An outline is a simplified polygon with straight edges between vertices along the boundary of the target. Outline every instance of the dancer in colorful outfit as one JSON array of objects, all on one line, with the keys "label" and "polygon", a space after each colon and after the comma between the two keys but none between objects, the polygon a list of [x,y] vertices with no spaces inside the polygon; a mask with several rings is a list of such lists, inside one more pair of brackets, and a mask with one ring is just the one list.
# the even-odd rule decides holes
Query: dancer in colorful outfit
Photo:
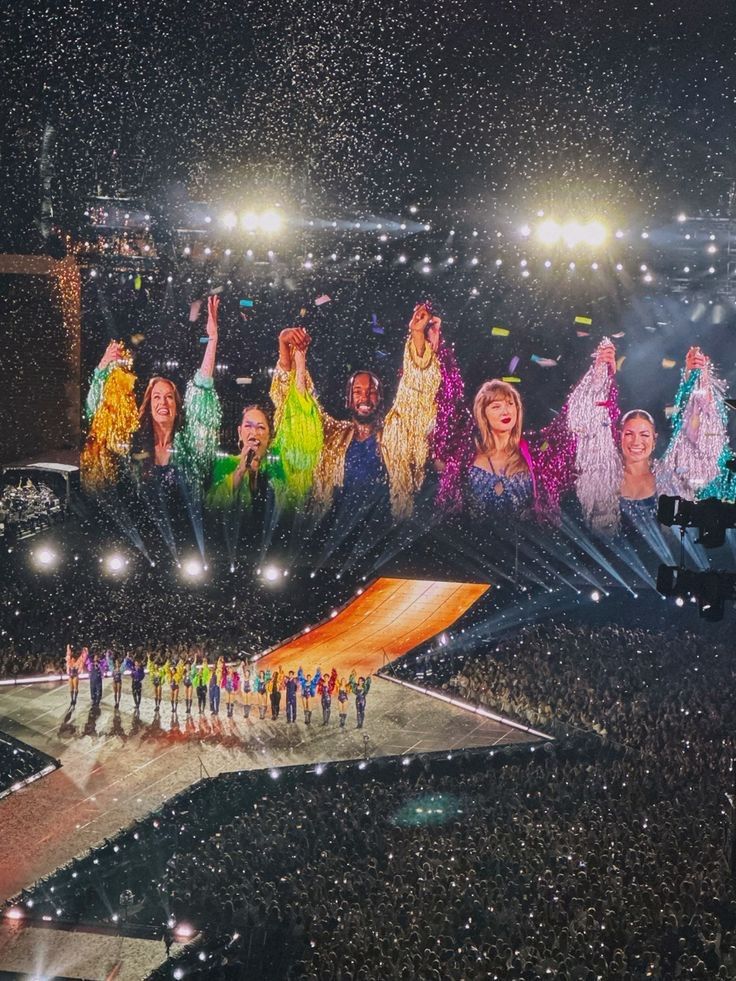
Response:
[{"label": "dancer in colorful outfit", "polygon": [[162,698],[162,689],[164,673],[163,667],[153,660],[149,653],[147,664],[147,672],[150,677],[154,692],[154,711],[159,712]]},{"label": "dancer in colorful outfit", "polygon": [[224,659],[220,657],[211,671],[208,690],[209,696],[210,713],[214,715],[219,715],[219,710],[221,694],[221,688],[224,687],[227,669],[225,665]]},{"label": "dancer in colorful outfit", "polygon": [[357,721],[357,728],[362,729],[364,722],[367,696],[370,689],[371,679],[360,676],[353,684],[353,690],[355,697]]},{"label": "dancer in colorful outfit", "polygon": [[332,696],[337,684],[337,672],[334,668],[328,677],[322,675],[317,686],[317,691],[320,697],[320,701],[323,715],[323,726],[327,726],[329,722],[331,711]]},{"label": "dancer in colorful outfit", "polygon": [[131,691],[136,713],[139,711],[142,697],[142,688],[145,675],[145,670],[142,661],[138,656],[132,662],[129,657],[125,663],[124,668],[130,668],[131,676]]},{"label": "dancer in colorful outfit", "polygon": [[[348,380],[346,404],[351,416],[346,420],[335,419],[319,407],[324,433],[324,444],[314,475],[313,508],[317,515],[325,515],[334,504],[345,502],[354,511],[389,504],[395,520],[411,515],[414,495],[423,482],[428,450],[428,438],[436,413],[435,397],[440,383],[440,373],[435,351],[439,338],[429,343],[426,332],[432,314],[425,304],[420,304],[414,311],[405,348],[402,374],[394,402],[383,420],[380,413],[382,397],[380,380],[369,371],[358,371]],[[302,327],[283,330],[279,337],[279,360],[273,376],[271,395],[279,419],[283,413],[295,369],[295,354],[307,350],[311,338]],[[313,391],[312,379],[307,375],[307,391]]]},{"label": "dancer in colorful outfit", "polygon": [[252,690],[251,672],[246,661],[244,659],[241,664],[241,697],[243,708],[243,717],[248,720],[251,708]]},{"label": "dancer in colorful outfit", "polygon": [[226,706],[228,718],[233,718],[234,706],[235,701],[237,701],[241,683],[240,674],[236,666],[227,670],[225,678]]},{"label": "dancer in colorful outfit", "polygon": [[217,446],[221,417],[220,405],[213,384],[218,332],[217,324],[219,297],[213,295],[208,302],[207,343],[200,369],[187,387],[183,408],[181,397],[174,383],[163,377],[154,377],[149,381],[139,411],[136,407],[133,391],[135,378],[131,370],[131,357],[120,342],[112,341],[94,373],[86,405],[90,429],[81,460],[83,483],[88,490],[100,491],[117,482],[121,475],[121,467],[135,457],[142,477],[155,476],[162,485],[174,484],[177,476],[182,476],[195,499],[200,498],[205,480],[209,478]]},{"label": "dancer in colorful outfit", "polygon": [[78,655],[74,655],[72,646],[68,644],[66,650],[66,670],[69,680],[70,702],[71,707],[75,706],[78,698],[79,678],[81,673],[85,668],[89,655],[88,647],[83,647]]},{"label": "dancer in colorful outfit", "polygon": [[268,686],[271,676],[270,671],[260,670],[255,680],[254,685],[258,701],[259,713],[260,721],[265,719],[268,706]]},{"label": "dancer in colorful outfit", "polygon": [[186,666],[181,658],[174,666],[173,657],[165,661],[163,668],[163,676],[170,688],[170,701],[172,714],[176,713],[178,709],[178,705],[180,685],[186,670]]},{"label": "dancer in colorful outfit", "polygon": [[114,701],[114,709],[119,709],[122,692],[122,676],[128,662],[127,658],[122,659],[108,655],[108,663],[111,663],[111,673]]},{"label": "dancer in colorful outfit", "polygon": [[195,663],[193,657],[188,657],[184,664],[182,679],[185,691],[185,707],[187,716],[191,714],[193,698],[194,683]]},{"label": "dancer in colorful outfit", "polygon": [[86,668],[89,673],[90,692],[91,702],[93,707],[99,707],[102,699],[102,684],[104,675],[109,670],[107,658],[96,653],[87,659]]},{"label": "dancer in colorful outfit", "polygon": [[340,728],[345,728],[346,722],[350,695],[352,691],[352,683],[354,676],[353,672],[349,679],[340,678],[337,684],[337,696],[339,712],[339,722]]},{"label": "dancer in colorful outfit", "polygon": [[211,674],[211,670],[206,658],[203,656],[201,661],[196,662],[192,674],[192,681],[197,693],[198,707],[199,714],[205,713],[207,702],[207,695]]},{"label": "dancer in colorful outfit", "polygon": [[310,726],[312,713],[311,708],[311,701],[314,696],[321,677],[321,671],[318,667],[314,678],[310,673],[305,676],[300,665],[297,677],[301,690],[302,704],[305,724]]},{"label": "dancer in colorful outfit", "polygon": [[294,670],[289,670],[288,674],[285,680],[284,685],[286,705],[286,724],[295,723],[296,719],[297,705],[297,692],[300,686],[300,679],[294,676]]},{"label": "dancer in colorful outfit", "polygon": [[284,684],[283,673],[276,669],[268,682],[268,689],[269,693],[272,717],[272,721],[276,721],[279,717],[281,697],[281,690]]}]

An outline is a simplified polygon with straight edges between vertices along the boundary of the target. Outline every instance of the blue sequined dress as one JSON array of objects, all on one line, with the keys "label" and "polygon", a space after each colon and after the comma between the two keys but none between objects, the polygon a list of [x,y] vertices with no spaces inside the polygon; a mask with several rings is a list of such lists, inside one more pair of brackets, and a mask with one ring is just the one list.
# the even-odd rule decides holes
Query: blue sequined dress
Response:
[{"label": "blue sequined dress", "polygon": [[473,518],[481,520],[519,514],[532,509],[534,504],[534,491],[532,477],[528,470],[516,473],[510,476],[503,473],[491,472],[473,464],[468,471],[466,490],[468,509]]}]

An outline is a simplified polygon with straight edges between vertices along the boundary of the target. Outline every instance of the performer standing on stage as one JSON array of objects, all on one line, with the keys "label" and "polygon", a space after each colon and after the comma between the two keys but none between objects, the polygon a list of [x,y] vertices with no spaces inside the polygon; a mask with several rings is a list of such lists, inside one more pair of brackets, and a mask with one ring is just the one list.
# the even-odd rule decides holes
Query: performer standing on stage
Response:
[{"label": "performer standing on stage", "polygon": [[370,688],[371,679],[360,676],[357,681],[353,686],[353,690],[355,694],[357,719],[357,728],[362,729],[364,722],[367,695]]},{"label": "performer standing on stage", "polygon": [[189,656],[184,663],[182,681],[185,688],[185,698],[186,714],[190,716],[192,707],[193,695],[193,688],[194,684],[193,679],[195,668],[193,657]]},{"label": "performer standing on stage", "polygon": [[157,663],[153,659],[149,653],[147,665],[147,672],[150,676],[154,692],[154,711],[159,712],[162,698],[163,672],[163,668]]},{"label": "performer standing on stage", "polygon": [[330,719],[332,694],[335,688],[337,681],[337,672],[334,667],[329,677],[322,676],[319,681],[317,688],[320,699],[323,715],[323,726],[328,725]]},{"label": "performer standing on stage", "polygon": [[170,688],[170,701],[172,714],[176,713],[178,709],[178,702],[179,698],[180,684],[185,672],[185,665],[181,658],[175,666],[172,657],[167,659],[163,667],[163,674]]},{"label": "performer standing on stage", "polygon": [[235,667],[228,670],[225,678],[226,704],[228,718],[233,718],[234,704],[238,697],[241,681],[238,669]]},{"label": "performer standing on stage", "polygon": [[211,714],[215,715],[219,715],[221,680],[223,680],[222,669],[225,663],[221,657],[211,671],[209,678],[209,701]]},{"label": "performer standing on stage", "polygon": [[352,688],[352,681],[355,674],[351,674],[349,681],[342,678],[337,682],[339,717],[339,722],[340,728],[345,728],[347,717],[349,698]]},{"label": "performer standing on stage", "polygon": [[277,669],[273,674],[268,684],[272,716],[273,721],[277,720],[280,712],[281,692],[281,688],[283,684],[283,674]]},{"label": "performer standing on stage", "polygon": [[286,723],[293,723],[296,721],[297,701],[297,693],[300,683],[299,679],[294,676],[294,671],[290,670],[285,681],[286,707]]},{"label": "performer standing on stage", "polygon": [[197,693],[198,705],[198,710],[199,714],[204,713],[206,709],[208,688],[211,672],[209,665],[204,655],[201,661],[195,664],[192,676],[192,681]]},{"label": "performer standing on stage", "polygon": [[94,654],[91,659],[88,657],[86,666],[89,673],[90,691],[91,701],[93,707],[99,707],[102,697],[102,681],[104,672],[107,670],[107,659],[101,660],[99,654]]},{"label": "performer standing on stage", "polygon": [[259,710],[259,716],[260,720],[265,720],[268,703],[268,686],[271,676],[270,671],[261,670],[258,673],[255,683],[255,689],[257,694]]},{"label": "performer standing on stage", "polygon": [[314,678],[309,674],[305,676],[300,666],[297,677],[301,687],[302,697],[302,703],[304,715],[304,720],[306,725],[311,725],[311,699],[314,697],[317,686],[321,677],[321,672],[319,667]]},{"label": "performer standing on stage", "polygon": [[[122,675],[126,667],[127,659],[122,660],[118,657],[114,657],[112,660],[111,672],[114,698],[114,709],[119,709],[122,690]],[[108,656],[108,663],[111,661]]]},{"label": "performer standing on stage", "polygon": [[131,689],[136,713],[139,713],[142,695],[142,687],[145,674],[145,670],[142,661],[140,657],[136,657],[132,662],[129,657],[124,664],[124,668],[130,668],[131,674]]},{"label": "performer standing on stage", "polygon": [[252,691],[251,672],[247,665],[247,661],[243,660],[241,666],[241,693],[243,708],[243,715],[245,719],[249,718],[251,706]]},{"label": "performer standing on stage", "polygon": [[72,646],[67,643],[66,654],[66,669],[69,679],[70,702],[71,708],[76,705],[78,695],[79,679],[80,674],[85,668],[89,655],[88,647],[83,647],[77,656],[74,655]]}]

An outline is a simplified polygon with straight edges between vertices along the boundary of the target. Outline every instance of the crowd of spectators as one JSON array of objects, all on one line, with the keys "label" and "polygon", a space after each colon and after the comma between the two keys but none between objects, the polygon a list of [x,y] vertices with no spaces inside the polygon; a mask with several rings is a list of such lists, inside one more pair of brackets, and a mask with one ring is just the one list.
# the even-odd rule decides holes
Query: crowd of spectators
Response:
[{"label": "crowd of spectators", "polygon": [[0,490],[0,539],[5,543],[13,543],[19,539],[32,536],[63,520],[66,514],[65,505],[51,488],[41,479],[34,483],[30,478],[21,477],[15,482],[6,483]]},{"label": "crowd of spectators", "polygon": [[[213,658],[251,655],[325,617],[335,599],[334,583],[310,580],[310,589],[265,584],[248,570],[237,576],[213,576],[210,582],[199,585],[183,584],[170,569],[156,576],[153,570],[127,576],[117,583],[99,575],[99,570],[76,569],[59,577],[7,576],[0,583],[0,678],[63,672],[67,642],[77,650],[86,645],[92,653],[109,651],[120,656],[150,655],[160,662],[184,652],[203,651]],[[350,587],[346,582],[342,586],[345,596]]]},{"label": "crowd of spectators", "polygon": [[120,896],[127,897],[126,916],[136,923],[191,923],[207,938],[193,969],[293,978],[554,978],[563,981],[736,977],[736,897],[730,867],[730,807],[726,796],[734,786],[734,666],[728,649],[696,636],[605,627],[532,627],[480,654],[469,654],[451,689],[539,725],[557,716],[580,733],[552,744],[441,757],[303,770],[274,779],[266,772],[232,775],[192,791],[87,859],[87,877],[64,870],[37,887],[35,901],[52,903],[72,918],[121,916]]}]

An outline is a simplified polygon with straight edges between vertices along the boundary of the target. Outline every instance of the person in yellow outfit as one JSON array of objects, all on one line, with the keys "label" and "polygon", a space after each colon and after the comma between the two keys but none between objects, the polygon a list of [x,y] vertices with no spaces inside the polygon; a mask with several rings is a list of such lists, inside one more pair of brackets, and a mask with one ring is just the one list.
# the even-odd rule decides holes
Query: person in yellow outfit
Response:
[{"label": "person in yellow outfit", "polygon": [[186,663],[180,658],[176,664],[173,663],[173,657],[167,660],[163,666],[163,675],[170,689],[171,707],[172,714],[177,712],[180,686],[186,670]]},{"label": "person in yellow outfit", "polygon": [[[371,371],[356,371],[347,382],[346,406],[351,416],[347,419],[335,419],[318,404],[324,434],[322,451],[314,473],[312,507],[317,516],[324,516],[335,505],[342,505],[353,514],[378,504],[381,509],[388,503],[394,520],[406,519],[411,515],[414,496],[423,483],[431,431],[436,417],[436,395],[442,378],[436,352],[439,345],[441,321],[432,315],[430,304],[422,303],[414,309],[404,353],[403,370],[394,402],[384,418],[381,411],[382,383]],[[270,395],[276,410],[277,427],[296,369],[296,354],[308,348],[311,338],[303,327],[292,327],[282,331],[279,337],[279,360],[273,376]],[[313,391],[313,382],[307,372],[307,391]]]}]

